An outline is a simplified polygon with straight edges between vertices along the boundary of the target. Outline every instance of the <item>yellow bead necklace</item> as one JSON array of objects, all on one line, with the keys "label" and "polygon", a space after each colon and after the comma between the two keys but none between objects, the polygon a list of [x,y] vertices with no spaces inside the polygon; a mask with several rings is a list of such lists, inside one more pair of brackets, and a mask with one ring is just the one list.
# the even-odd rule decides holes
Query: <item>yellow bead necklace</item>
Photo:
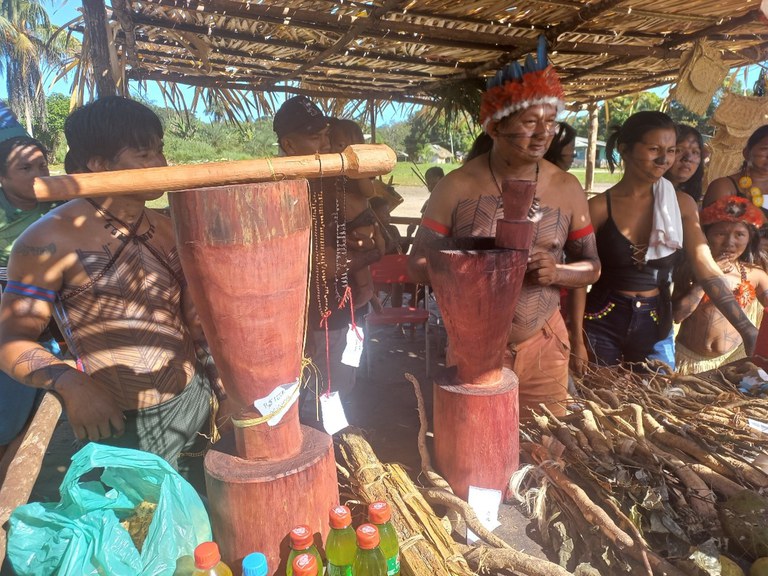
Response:
[{"label": "yellow bead necklace", "polygon": [[748,175],[744,175],[739,178],[738,183],[740,189],[744,191],[748,198],[751,198],[753,204],[758,207],[763,207],[763,192],[761,188],[753,184],[752,178]]}]

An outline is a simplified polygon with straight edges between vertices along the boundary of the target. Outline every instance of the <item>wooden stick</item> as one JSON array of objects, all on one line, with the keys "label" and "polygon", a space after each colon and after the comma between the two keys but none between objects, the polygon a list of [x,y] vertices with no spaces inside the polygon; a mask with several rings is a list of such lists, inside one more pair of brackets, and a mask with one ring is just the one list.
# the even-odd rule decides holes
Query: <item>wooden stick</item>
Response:
[{"label": "wooden stick", "polygon": [[0,464],[0,515],[0,564],[2,564],[6,551],[6,534],[4,526],[15,508],[27,502],[39,474],[46,451],[62,411],[61,401],[53,394],[47,393],[33,415],[31,422],[7,450]]},{"label": "wooden stick", "polygon": [[495,574],[503,570],[526,576],[569,576],[573,574],[554,563],[531,556],[510,548],[503,549],[499,548],[494,549],[482,546],[472,548],[463,546],[464,553],[471,567],[479,573],[490,573]]},{"label": "wooden stick", "polygon": [[265,158],[239,161],[208,163],[47,177],[35,179],[34,196],[39,201],[67,200],[80,197],[148,194],[189,189],[257,182],[279,181],[285,179],[330,177],[340,175],[345,175],[355,179],[367,178],[390,172],[396,164],[396,156],[393,150],[385,145],[361,145],[348,146],[342,153],[288,157]]},{"label": "wooden stick", "polygon": [[442,524],[405,472],[396,465],[383,465],[378,459],[372,449],[359,430],[349,428],[338,436],[337,440],[342,457],[347,464],[353,480],[351,488],[363,501],[387,500],[392,508],[392,523],[396,530],[401,548],[402,572],[403,576],[470,576],[472,572]]}]

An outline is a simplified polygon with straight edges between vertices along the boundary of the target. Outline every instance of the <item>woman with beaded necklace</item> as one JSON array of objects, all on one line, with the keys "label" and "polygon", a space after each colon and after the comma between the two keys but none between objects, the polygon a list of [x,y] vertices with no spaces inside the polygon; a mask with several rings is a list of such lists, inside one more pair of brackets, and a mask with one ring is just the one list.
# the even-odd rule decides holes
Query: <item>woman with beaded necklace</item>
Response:
[{"label": "woman with beaded necklace", "polygon": [[768,193],[768,125],[763,125],[755,130],[749,138],[743,150],[744,161],[739,172],[713,180],[710,184],[703,200],[703,206],[706,207],[724,196],[735,195],[751,199],[753,204],[763,209],[763,214],[768,214],[767,206],[763,206],[765,193]]}]

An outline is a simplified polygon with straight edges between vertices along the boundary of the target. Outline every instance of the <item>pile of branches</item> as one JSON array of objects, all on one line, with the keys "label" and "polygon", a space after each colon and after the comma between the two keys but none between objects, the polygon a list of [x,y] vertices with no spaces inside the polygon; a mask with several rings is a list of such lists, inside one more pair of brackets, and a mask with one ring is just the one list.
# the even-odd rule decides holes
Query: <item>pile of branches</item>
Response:
[{"label": "pile of branches", "polygon": [[546,541],[559,554],[561,565],[570,568],[586,561],[602,574],[666,574],[670,576],[697,573],[689,569],[691,559],[705,551],[722,550],[726,543],[718,511],[718,504],[748,488],[757,492],[768,487],[768,474],[752,462],[768,449],[768,437],[750,426],[750,419],[768,423],[766,401],[746,396],[737,391],[743,375],[757,372],[757,367],[747,362],[702,376],[680,376],[654,372],[636,373],[621,367],[592,369],[577,386],[580,397],[571,414],[558,418],[542,406],[542,413],[522,429],[530,440],[521,446],[535,465],[528,469],[538,476],[537,486],[518,496],[528,501]]},{"label": "pile of branches", "polygon": [[[392,508],[392,522],[399,538],[401,557],[401,575],[406,576],[472,576],[476,574],[535,576],[570,576],[570,572],[550,561],[532,556],[517,550],[485,528],[467,502],[455,495],[446,481],[432,467],[426,441],[427,421],[419,382],[411,375],[406,373],[405,378],[412,383],[417,398],[420,423],[418,446],[422,463],[421,476],[425,481],[425,486],[416,486],[400,465],[381,463],[360,430],[348,429],[336,438],[341,459],[337,465],[342,481],[343,497],[353,510],[363,508],[363,504],[382,499],[387,500]],[[476,534],[481,542],[472,546],[463,545],[453,540],[452,534],[459,526],[464,526]],[[433,507],[449,511],[442,519],[436,516]]]}]

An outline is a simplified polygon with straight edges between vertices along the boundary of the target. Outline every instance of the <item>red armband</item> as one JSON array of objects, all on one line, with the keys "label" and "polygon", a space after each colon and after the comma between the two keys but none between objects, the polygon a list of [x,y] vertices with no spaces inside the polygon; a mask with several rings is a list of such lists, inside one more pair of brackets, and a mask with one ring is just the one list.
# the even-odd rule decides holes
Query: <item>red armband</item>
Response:
[{"label": "red armband", "polygon": [[449,236],[451,231],[450,228],[432,219],[424,217],[422,221],[421,225],[440,234],[444,236]]},{"label": "red armband", "polygon": [[574,241],[584,237],[594,232],[592,224],[590,224],[581,229],[572,231],[568,234],[567,241]]}]

